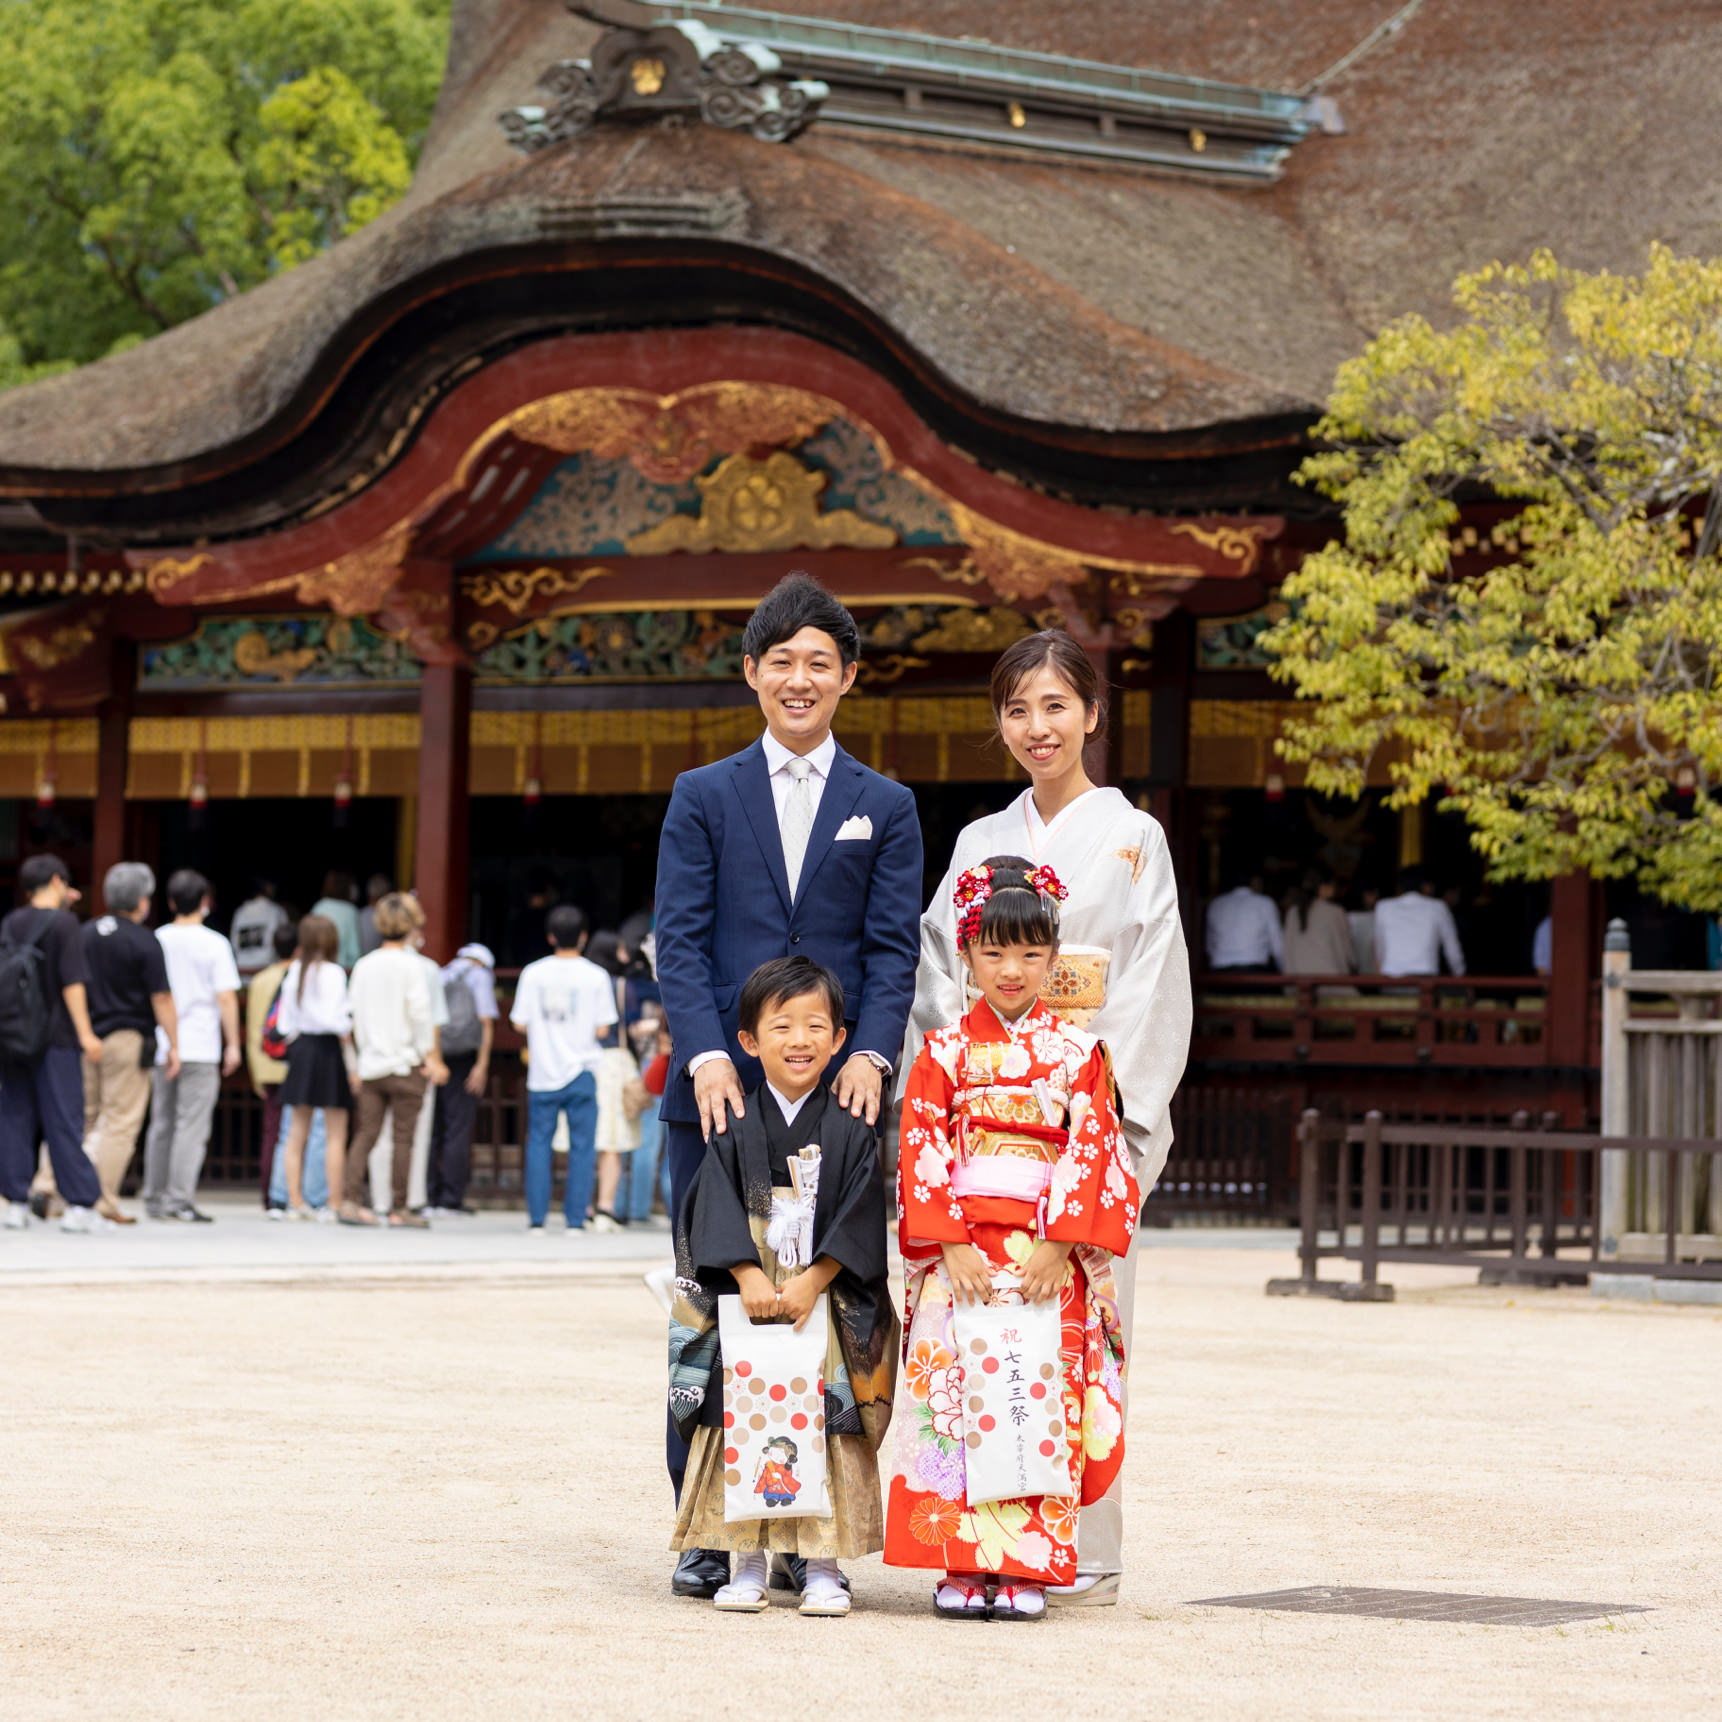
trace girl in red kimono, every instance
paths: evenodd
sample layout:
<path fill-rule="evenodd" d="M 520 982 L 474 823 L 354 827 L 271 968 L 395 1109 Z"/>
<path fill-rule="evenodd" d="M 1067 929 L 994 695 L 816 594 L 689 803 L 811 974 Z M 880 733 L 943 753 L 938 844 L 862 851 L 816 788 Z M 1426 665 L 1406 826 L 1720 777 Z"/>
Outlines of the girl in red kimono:
<path fill-rule="evenodd" d="M 1078 1511 L 1104 1494 L 1122 1463 L 1123 1346 L 1112 1287 L 1111 1260 L 1133 1241 L 1140 1203 L 1103 1044 L 1059 1019 L 1038 997 L 1058 948 L 1058 902 L 1066 893 L 1054 875 L 1020 857 L 1001 855 L 963 874 L 957 883 L 958 943 L 977 1001 L 964 1019 L 928 1036 L 905 1086 L 899 1172 L 899 1229 L 907 1283 L 905 1362 L 896 1411 L 898 1439 L 887 1512 L 884 1558 L 888 1564 L 944 1569 L 934 1597 L 938 1612 L 965 1618 L 1030 1619 L 1044 1614 L 1044 1586 L 1069 1584 L 1075 1576 Z M 1061 1383 L 1070 1477 L 1069 1493 L 968 1504 L 965 1485 L 964 1384 L 953 1328 L 953 1302 L 1059 1302 L 1062 1314 Z"/>

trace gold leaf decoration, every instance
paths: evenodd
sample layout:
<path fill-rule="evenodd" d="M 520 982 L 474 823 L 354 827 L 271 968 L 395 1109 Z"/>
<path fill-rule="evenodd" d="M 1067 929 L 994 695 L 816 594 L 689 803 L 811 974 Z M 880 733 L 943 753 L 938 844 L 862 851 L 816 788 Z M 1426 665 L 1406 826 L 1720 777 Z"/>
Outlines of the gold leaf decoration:
<path fill-rule="evenodd" d="M 536 599 L 576 595 L 594 580 L 611 577 L 615 571 L 599 564 L 576 570 L 565 570 L 544 566 L 531 570 L 505 570 L 498 572 L 483 572 L 464 578 L 462 584 L 463 594 L 479 608 L 502 606 L 516 617 L 523 615 Z"/>
<path fill-rule="evenodd" d="M 884 548 L 896 543 L 892 528 L 866 520 L 849 509 L 819 514 L 816 501 L 827 481 L 824 473 L 810 470 L 792 455 L 779 450 L 760 462 L 743 453 L 729 456 L 710 476 L 695 478 L 703 500 L 699 516 L 675 515 L 626 541 L 631 556 L 679 551 L 708 552 L 715 550 L 745 552 L 838 547 Z"/>
<path fill-rule="evenodd" d="M 354 616 L 370 613 L 380 606 L 399 572 L 410 543 L 414 522 L 405 519 L 378 538 L 356 550 L 296 576 L 291 581 L 300 600 L 308 605 L 326 604 L 340 615 Z"/>
<path fill-rule="evenodd" d="M 1021 613 L 1011 608 L 1000 606 L 986 609 L 957 609 L 946 616 L 937 627 L 914 640 L 916 651 L 951 653 L 991 653 L 1000 651 L 1032 631 Z"/>
<path fill-rule="evenodd" d="M 1259 558 L 1262 540 L 1267 530 L 1264 526 L 1223 524 L 1213 528 L 1206 528 L 1194 522 L 1176 522 L 1169 527 L 1172 533 L 1187 536 L 1226 559 L 1240 563 L 1240 572 L 1248 573 L 1254 569 Z"/>
<path fill-rule="evenodd" d="M 252 630 L 239 635 L 233 642 L 232 653 L 234 665 L 242 674 L 271 676 L 283 682 L 291 682 L 315 663 L 318 655 L 316 649 L 308 647 L 276 653 L 271 651 L 267 637 L 260 631 Z"/>

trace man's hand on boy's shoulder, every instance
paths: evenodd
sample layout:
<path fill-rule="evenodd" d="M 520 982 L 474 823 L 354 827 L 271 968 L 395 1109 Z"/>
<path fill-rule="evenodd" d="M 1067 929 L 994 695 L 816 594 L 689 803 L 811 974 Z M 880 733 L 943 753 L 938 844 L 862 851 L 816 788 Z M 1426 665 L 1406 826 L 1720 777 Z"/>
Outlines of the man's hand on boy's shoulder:
<path fill-rule="evenodd" d="M 745 1103 L 736 1067 L 726 1055 L 720 1055 L 700 1064 L 692 1076 L 703 1138 L 709 1141 L 713 1133 L 725 1134 L 729 1125 L 726 1110 L 737 1118 L 745 1117 Z"/>
<path fill-rule="evenodd" d="M 883 1087 L 883 1073 L 866 1052 L 858 1052 L 848 1059 L 838 1074 L 832 1091 L 837 1104 L 858 1118 L 863 1117 L 870 1126 L 876 1124 L 880 1113 Z"/>

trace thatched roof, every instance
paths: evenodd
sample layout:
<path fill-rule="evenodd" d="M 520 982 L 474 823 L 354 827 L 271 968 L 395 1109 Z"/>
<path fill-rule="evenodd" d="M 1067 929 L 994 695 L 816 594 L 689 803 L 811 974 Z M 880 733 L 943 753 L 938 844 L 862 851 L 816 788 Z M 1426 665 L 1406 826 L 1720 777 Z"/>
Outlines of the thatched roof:
<path fill-rule="evenodd" d="M 581 52 L 595 33 L 551 0 L 456 0 L 449 72 L 413 189 L 399 207 L 329 253 L 124 355 L 0 397 L 0 495 L 40 497 L 207 485 L 276 457 L 308 430 L 390 325 L 456 283 L 492 280 L 522 262 L 549 271 L 656 246 L 659 259 L 753 259 L 843 303 L 937 387 L 1002 420 L 1121 439 L 1141 452 L 1305 413 L 1322 399 L 1335 366 L 1387 318 L 1411 309 L 1440 317 L 1458 270 L 1548 245 L 1575 265 L 1637 267 L 1653 238 L 1704 254 L 1722 237 L 1722 110 L 1714 100 L 1715 22 L 1681 0 L 1526 0 L 1505 8 L 1436 0 L 1330 85 L 1348 131 L 1299 143 L 1277 186 L 1233 189 L 1135 171 L 1010 160 L 813 129 L 787 145 L 701 127 L 608 128 L 531 157 L 511 152 L 496 121 L 553 61 Z M 1394 8 L 1385 0 L 1085 0 L 792 0 L 801 12 L 1295 90 L 1355 45 Z M 384 433 L 349 427 L 319 458 L 337 467 Z M 296 457 L 294 484 L 310 485 L 308 458 Z"/>

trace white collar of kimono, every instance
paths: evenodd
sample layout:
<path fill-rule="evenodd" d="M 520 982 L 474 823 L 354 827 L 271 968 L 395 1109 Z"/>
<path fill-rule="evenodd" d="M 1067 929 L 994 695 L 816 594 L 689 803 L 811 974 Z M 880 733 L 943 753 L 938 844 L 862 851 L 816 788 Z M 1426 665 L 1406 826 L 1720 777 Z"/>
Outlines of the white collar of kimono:
<path fill-rule="evenodd" d="M 812 1088 L 796 1100 L 790 1100 L 779 1091 L 768 1080 L 765 1085 L 776 1102 L 786 1124 L 792 1124 L 802 1108 L 813 1092 Z"/>
<path fill-rule="evenodd" d="M 1049 843 L 1079 806 L 1098 791 L 1099 786 L 1094 786 L 1078 796 L 1057 814 L 1049 824 L 1041 816 L 1035 803 L 1032 788 L 1025 790 L 1022 798 L 1032 858 L 1038 860 L 1042 849 Z"/>

